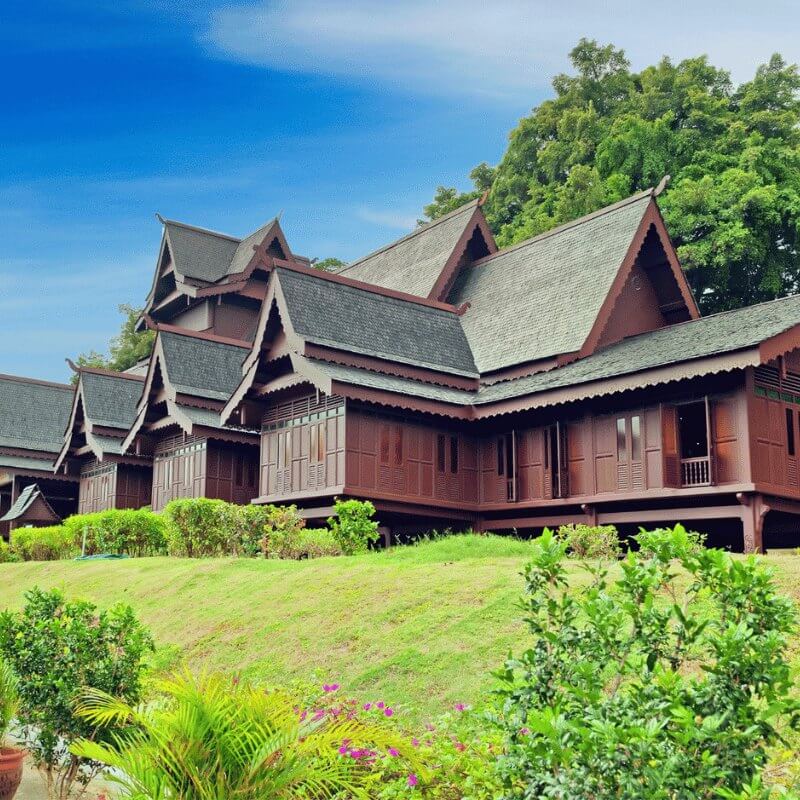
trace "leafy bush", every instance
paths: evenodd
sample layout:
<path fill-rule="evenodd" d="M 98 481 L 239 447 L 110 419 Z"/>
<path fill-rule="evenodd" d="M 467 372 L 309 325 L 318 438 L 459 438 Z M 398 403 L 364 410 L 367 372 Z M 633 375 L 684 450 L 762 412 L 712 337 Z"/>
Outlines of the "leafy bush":
<path fill-rule="evenodd" d="M 277 551 L 283 551 L 287 549 L 296 549 L 298 544 L 300 531 L 305 528 L 306 522 L 299 514 L 296 505 L 280 506 L 270 504 L 263 507 L 266 513 L 266 520 L 264 524 L 261 545 L 262 554 L 266 557 L 285 557 L 277 555 Z"/>
<path fill-rule="evenodd" d="M 261 505 L 243 505 L 227 504 L 223 511 L 223 523 L 228 531 L 230 554 L 234 555 L 251 557 L 261 554 L 264 527 L 269 521 L 269 508 Z"/>
<path fill-rule="evenodd" d="M 229 552 L 232 533 L 230 529 L 229 518 L 226 514 L 228 504 L 221 500 L 204 498 L 173 499 L 164 510 L 164 515 L 167 521 L 166 532 L 167 544 L 170 555 L 194 557 L 203 557 L 224 555 Z"/>
<path fill-rule="evenodd" d="M 0 564 L 5 563 L 13 563 L 21 560 L 17 553 L 9 545 L 6 541 L 0 538 Z"/>
<path fill-rule="evenodd" d="M 328 518 L 328 524 L 335 538 L 339 543 L 344 554 L 349 555 L 365 552 L 379 537 L 378 528 L 378 522 L 372 519 L 376 512 L 374 505 L 370 501 L 348 500 L 341 500 L 336 498 L 334 509 L 335 516 Z"/>
<path fill-rule="evenodd" d="M 180 798 L 184 800 L 210 800 L 214 798 L 302 798 L 365 797 L 377 754 L 393 752 L 395 758 L 413 766 L 419 760 L 410 742 L 379 725 L 369 725 L 349 715 L 335 715 L 323 709 L 304 708 L 296 696 L 281 690 L 266 690 L 222 676 L 193 677 L 185 673 L 160 682 L 156 687 L 163 700 L 138 709 L 103 692 L 91 691 L 83 693 L 77 712 L 92 727 L 110 723 L 126 728 L 109 743 L 99 743 L 85 739 L 73 745 L 73 752 L 83 758 L 99 761 L 115 769 L 112 778 L 120 784 L 125 798 Z"/>
<path fill-rule="evenodd" d="M 276 529 L 269 535 L 269 557 L 283 559 L 300 559 L 342 555 L 342 549 L 331 531 L 325 528 L 318 528 L 314 529 L 287 527 L 283 529 Z"/>
<path fill-rule="evenodd" d="M 11 549 L 20 558 L 25 561 L 50 561 L 71 558 L 79 553 L 73 540 L 71 532 L 63 526 L 51 526 L 36 528 L 19 528 L 11 531 Z"/>
<path fill-rule="evenodd" d="M 165 518 L 147 508 L 139 509 L 111 509 L 100 512 L 71 516 L 62 523 L 70 532 L 77 547 L 81 548 L 85 542 L 87 555 L 102 553 L 125 554 L 133 556 L 158 555 L 166 551 Z"/>
<path fill-rule="evenodd" d="M 618 557 L 621 553 L 621 547 L 617 530 L 614 525 L 593 526 L 581 524 L 560 525 L 556 537 L 567 545 L 567 553 L 575 557 L 587 559 L 604 558 L 609 559 Z"/>
<path fill-rule="evenodd" d="M 776 726 L 784 722 L 795 727 L 800 721 L 800 706 L 789 698 L 791 683 L 786 644 L 795 622 L 791 601 L 777 593 L 771 574 L 757 558 L 737 559 L 720 550 L 700 548 L 679 526 L 638 536 L 640 552 L 630 552 L 621 563 L 622 576 L 612 582 L 603 566 L 589 566 L 593 582 L 578 593 L 568 588 L 564 560 L 568 544 L 547 531 L 535 541 L 533 561 L 526 569 L 527 594 L 524 602 L 532 643 L 521 657 L 507 661 L 501 674 L 503 704 L 496 721 L 505 735 L 505 751 L 498 765 L 509 798 L 636 800 L 645 797 L 661 798 L 766 797 L 757 783 L 770 746 L 778 740 Z M 679 597 L 675 583 L 688 580 L 688 587 Z"/>
<path fill-rule="evenodd" d="M 138 623 L 130 606 L 119 605 L 99 613 L 95 606 L 85 601 L 68 602 L 58 590 L 46 592 L 37 588 L 25 593 L 26 605 L 21 613 L 6 612 L 0 613 L 0 654 L 21 678 L 19 686 L 19 717 L 26 746 L 45 775 L 51 797 L 67 798 L 75 782 L 85 783 L 96 773 L 98 765 L 70 753 L 68 747 L 79 738 L 106 740 L 115 733 L 113 728 L 98 730 L 98 726 L 74 713 L 73 702 L 77 691 L 85 687 L 105 691 L 133 703 L 139 702 L 144 654 L 153 647 L 149 633 Z"/>
<path fill-rule="evenodd" d="M 0 656 L 0 746 L 4 744 L 4 739 L 19 708 L 19 690 L 17 677 L 8 661 Z"/>

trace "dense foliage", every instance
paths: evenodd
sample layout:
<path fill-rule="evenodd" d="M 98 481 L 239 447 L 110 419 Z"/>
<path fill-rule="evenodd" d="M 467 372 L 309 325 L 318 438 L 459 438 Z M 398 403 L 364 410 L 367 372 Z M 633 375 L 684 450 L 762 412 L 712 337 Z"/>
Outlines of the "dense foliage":
<path fill-rule="evenodd" d="M 4 744 L 5 738 L 18 711 L 19 705 L 19 681 L 9 662 L 0 655 L 0 747 Z"/>
<path fill-rule="evenodd" d="M 377 756 L 391 752 L 396 759 L 412 764 L 419 761 L 410 742 L 384 726 L 366 723 L 353 714 L 333 714 L 324 709 L 305 708 L 295 695 L 281 690 L 267 690 L 221 676 L 179 674 L 156 685 L 162 700 L 138 709 L 103 692 L 88 691 L 83 694 L 77 713 L 91 726 L 126 726 L 122 732 L 113 734 L 110 744 L 84 740 L 73 746 L 73 752 L 113 767 L 124 796 L 141 800 L 220 800 L 224 798 L 308 798 L 365 797 Z"/>
<path fill-rule="evenodd" d="M 80 552 L 71 531 L 62 526 L 48 526 L 36 528 L 31 527 L 14 529 L 11 533 L 10 540 L 10 550 L 19 559 L 25 561 L 50 561 L 74 557 Z"/>
<path fill-rule="evenodd" d="M 375 543 L 379 539 L 378 522 L 374 520 L 376 509 L 371 502 L 352 499 L 344 500 L 337 498 L 334 505 L 334 516 L 329 517 L 327 521 L 334 538 L 339 544 L 344 554 L 351 555 L 366 552 L 370 545 Z"/>
<path fill-rule="evenodd" d="M 734 88 L 728 73 L 709 64 L 705 56 L 674 62 L 667 59 L 634 73 L 622 50 L 583 39 L 570 53 L 575 75 L 557 75 L 553 81 L 554 97 L 542 103 L 511 132 L 508 148 L 497 168 L 482 164 L 471 173 L 476 189 L 465 194 L 444 186 L 424 212 L 433 219 L 491 188 L 485 210 L 501 246 L 515 243 L 659 183 L 669 173 L 673 180 L 659 201 L 682 262 L 704 312 L 729 309 L 795 292 L 800 288 L 800 78 L 797 68 L 775 55 L 747 82 Z"/>
<path fill-rule="evenodd" d="M 105 691 L 133 703 L 139 702 L 144 655 L 153 647 L 150 636 L 139 623 L 130 607 L 120 605 L 99 613 L 94 605 L 84 601 L 66 601 L 60 592 L 34 589 L 26 593 L 26 605 L 20 613 L 6 611 L 0 614 L 0 657 L 6 659 L 19 678 L 19 718 L 26 747 L 46 776 L 51 797 L 67 798 L 75 782 L 85 783 L 96 770 L 96 764 L 71 754 L 68 747 L 79 738 L 104 739 L 110 731 L 99 731 L 92 722 L 75 714 L 73 704 L 77 692 L 84 687 Z"/>
<path fill-rule="evenodd" d="M 565 562 L 566 544 L 548 531 L 535 542 L 534 558 L 526 571 L 526 620 L 533 642 L 524 654 L 508 661 L 502 674 L 504 705 L 497 719 L 506 737 L 505 752 L 498 764 L 510 798 L 603 799 L 765 797 L 758 780 L 770 746 L 779 740 L 778 724 L 800 724 L 800 706 L 789 698 L 791 683 L 786 641 L 796 625 L 791 601 L 777 593 L 770 571 L 754 557 L 740 560 L 720 550 L 702 548 L 680 526 L 637 536 L 640 548 L 621 561 L 622 576 L 612 582 L 603 566 L 589 566 L 591 582 L 578 593 L 568 586 Z"/>
<path fill-rule="evenodd" d="M 76 547 L 87 555 L 102 553 L 109 554 L 124 554 L 136 557 L 141 556 L 162 554 L 166 551 L 165 520 L 163 516 L 153 513 L 148 507 L 139 509 L 111 509 L 99 512 L 71 516 L 64 521 L 63 526 Z"/>
<path fill-rule="evenodd" d="M 612 525 L 602 525 L 592 526 L 580 523 L 560 526 L 556 534 L 557 538 L 566 544 L 566 552 L 573 557 L 594 559 L 601 558 L 617 558 L 621 552 L 621 545 L 616 527 Z"/>
<path fill-rule="evenodd" d="M 124 371 L 150 356 L 155 338 L 155 332 L 151 330 L 137 331 L 136 326 L 142 310 L 127 304 L 121 304 L 118 311 L 123 315 L 123 322 L 119 334 L 110 340 L 108 355 L 93 350 L 79 356 L 76 360 L 77 366 L 86 367 L 104 368 L 114 371 Z"/>

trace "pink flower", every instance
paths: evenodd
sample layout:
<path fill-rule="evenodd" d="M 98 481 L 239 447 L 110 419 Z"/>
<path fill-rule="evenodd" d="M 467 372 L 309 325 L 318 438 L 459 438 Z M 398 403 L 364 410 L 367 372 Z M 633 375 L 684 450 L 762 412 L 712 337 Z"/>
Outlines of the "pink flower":
<path fill-rule="evenodd" d="M 384 716 L 389 717 L 393 716 L 393 710 L 391 707 L 387 707 L 384 711 Z"/>
<path fill-rule="evenodd" d="M 344 755 L 346 755 L 348 751 L 348 746 L 343 744 L 338 750 L 339 754 Z"/>
<path fill-rule="evenodd" d="M 368 711 L 372 708 L 372 704 L 370 703 L 365 703 L 363 707 L 364 711 Z"/>
<path fill-rule="evenodd" d="M 455 742 L 454 745 L 455 749 L 461 752 L 463 752 L 466 748 L 466 747 L 463 743 L 459 742 Z"/>
<path fill-rule="evenodd" d="M 415 747 L 419 747 L 420 743 L 418 739 L 415 737 L 413 738 L 412 739 L 412 746 Z"/>
<path fill-rule="evenodd" d="M 336 691 L 340 688 L 340 684 L 323 684 L 323 691 L 327 693 Z"/>
<path fill-rule="evenodd" d="M 467 706 L 465 704 L 461 703 L 457 703 L 454 707 L 456 711 L 461 712 L 467 710 Z"/>
<path fill-rule="evenodd" d="M 522 727 L 520 731 L 520 735 L 526 736 L 530 734 L 530 729 L 526 727 Z"/>
<path fill-rule="evenodd" d="M 391 746 L 388 750 L 389 755 L 392 757 L 397 757 L 399 756 L 399 752 L 396 748 L 392 747 Z"/>
<path fill-rule="evenodd" d="M 379 701 L 376 705 L 377 708 L 379 709 L 383 709 L 385 708 L 385 704 L 383 701 Z"/>
<path fill-rule="evenodd" d="M 417 776 L 413 773 L 408 775 L 407 782 L 408 788 L 413 788 L 417 786 L 418 782 Z"/>

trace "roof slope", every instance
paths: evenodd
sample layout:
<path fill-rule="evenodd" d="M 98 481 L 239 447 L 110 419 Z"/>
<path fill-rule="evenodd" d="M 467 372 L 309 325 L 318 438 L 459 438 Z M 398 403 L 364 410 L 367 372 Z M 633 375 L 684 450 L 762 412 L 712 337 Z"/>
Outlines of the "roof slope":
<path fill-rule="evenodd" d="M 210 283 L 216 282 L 225 276 L 240 242 L 239 240 L 222 234 L 186 225 L 175 221 L 168 220 L 163 223 L 170 248 L 170 252 L 176 271 L 183 276 Z"/>
<path fill-rule="evenodd" d="M 352 352 L 452 373 L 475 376 L 477 372 L 470 348 L 461 326 L 460 318 L 453 312 L 409 300 L 405 300 L 343 283 L 314 274 L 278 267 L 276 270 L 293 329 L 299 336 L 307 341 Z"/>
<path fill-rule="evenodd" d="M 227 400 L 241 379 L 241 370 L 242 362 L 247 354 L 247 348 L 195 336 L 161 330 L 159 336 L 164 356 L 164 367 L 170 384 L 177 392 L 203 398 L 219 400 Z"/>
<path fill-rule="evenodd" d="M 34 504 L 39 499 L 44 507 L 50 514 L 54 520 L 59 519 L 57 514 L 53 511 L 43 494 L 38 484 L 32 484 L 25 487 L 22 491 L 19 496 L 3 517 L 0 517 L 0 522 L 14 521 L 22 517 Z"/>
<path fill-rule="evenodd" d="M 0 447 L 18 448 L 56 453 L 61 449 L 65 430 L 69 421 L 72 403 L 73 386 L 49 383 L 19 377 L 0 375 Z"/>
<path fill-rule="evenodd" d="M 478 204 L 476 200 L 432 222 L 420 226 L 411 233 L 339 270 L 338 274 L 375 285 L 423 297 L 429 296 L 446 263 L 452 254 Z"/>
<path fill-rule="evenodd" d="M 127 430 L 134 421 L 138 402 L 142 394 L 143 382 L 140 380 L 84 371 L 81 375 L 82 394 L 84 403 L 84 414 L 91 423 L 107 427 Z"/>
<path fill-rule="evenodd" d="M 476 265 L 463 270 L 455 288 L 453 303 L 470 302 L 470 308 L 463 318 L 463 325 L 479 370 L 484 373 L 510 366 L 579 350 L 589 334 L 651 200 L 652 193 L 648 191 L 488 257 Z"/>

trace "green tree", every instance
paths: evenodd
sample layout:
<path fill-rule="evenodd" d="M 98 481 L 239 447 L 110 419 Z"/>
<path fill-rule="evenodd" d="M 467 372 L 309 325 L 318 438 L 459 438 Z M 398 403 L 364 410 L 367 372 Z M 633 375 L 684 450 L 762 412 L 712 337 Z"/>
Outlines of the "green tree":
<path fill-rule="evenodd" d="M 465 193 L 439 186 L 433 202 L 424 208 L 428 218 L 436 218 L 492 187 L 484 210 L 501 246 L 511 245 L 658 183 L 668 173 L 673 179 L 658 201 L 699 302 L 705 312 L 724 310 L 777 297 L 800 290 L 800 73 L 777 54 L 757 69 L 754 79 L 734 88 L 728 73 L 709 64 L 705 55 L 675 64 L 669 58 L 633 73 L 622 50 L 583 38 L 570 54 L 575 73 L 557 75 L 553 80 L 554 97 L 543 102 L 511 132 L 507 150 L 496 169 L 482 164 L 471 173 L 475 189 Z"/>
<path fill-rule="evenodd" d="M 319 259 L 313 262 L 313 267 L 316 269 L 325 271 L 332 270 L 345 266 L 346 262 L 334 257 L 327 257 L 329 258 Z"/>
<path fill-rule="evenodd" d="M 117 307 L 124 318 L 119 334 L 111 339 L 109 346 L 109 354 L 105 355 L 97 351 L 93 350 L 79 356 L 76 360 L 78 366 L 105 368 L 114 371 L 124 371 L 150 355 L 155 337 L 155 332 L 150 330 L 137 332 L 136 325 L 142 310 L 127 304 L 123 304 Z"/>

